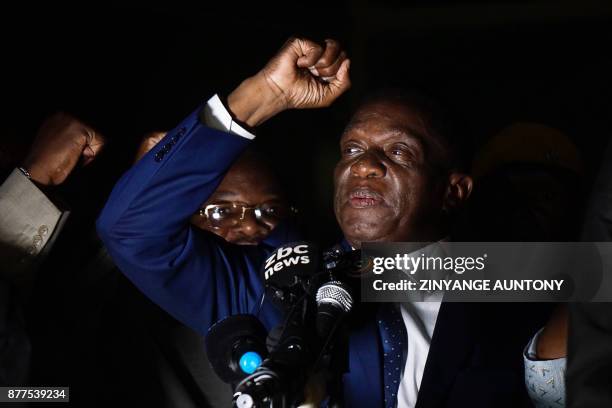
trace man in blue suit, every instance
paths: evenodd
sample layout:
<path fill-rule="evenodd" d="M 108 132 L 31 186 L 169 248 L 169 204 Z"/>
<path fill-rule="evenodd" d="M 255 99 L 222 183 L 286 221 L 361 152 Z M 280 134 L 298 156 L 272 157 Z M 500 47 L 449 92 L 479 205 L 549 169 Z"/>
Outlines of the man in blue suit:
<path fill-rule="evenodd" d="M 232 314 L 256 312 L 263 287 L 258 271 L 267 254 L 285 239 L 280 229 L 258 247 L 235 247 L 189 226 L 189 218 L 212 193 L 229 167 L 254 137 L 251 130 L 283 110 L 326 107 L 350 87 L 348 59 L 336 41 L 328 40 L 321 45 L 305 39 L 290 39 L 260 72 L 242 82 L 227 98 L 224 105 L 216 95 L 173 130 L 118 182 L 98 221 L 98 231 L 118 266 L 142 292 L 180 321 L 204 334 L 215 321 Z M 343 395 L 336 397 L 349 407 L 518 407 L 527 400 L 522 379 L 521 351 L 534 327 L 520 330 L 511 322 L 520 310 L 487 306 L 444 303 L 436 300 L 363 309 L 350 333 L 348 372 L 342 377 Z M 473 181 L 462 169 L 457 140 L 453 139 L 435 105 L 415 95 L 385 93 L 370 99 L 356 111 L 340 140 L 341 156 L 334 174 L 336 216 L 345 238 L 344 248 L 359 248 L 365 241 L 436 241 L 448 237 L 450 216 L 470 195 Z M 258 317 L 269 326 L 278 320 L 277 312 L 267 305 Z"/>

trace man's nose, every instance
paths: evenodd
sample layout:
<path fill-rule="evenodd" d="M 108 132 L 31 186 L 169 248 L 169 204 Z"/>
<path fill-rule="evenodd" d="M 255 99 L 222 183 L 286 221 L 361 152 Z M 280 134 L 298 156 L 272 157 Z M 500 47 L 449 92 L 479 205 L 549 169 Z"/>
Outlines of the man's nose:
<path fill-rule="evenodd" d="M 376 152 L 368 151 L 359 157 L 351 166 L 351 174 L 358 177 L 370 178 L 375 177 L 384 177 L 386 172 L 386 168 L 379 156 Z"/>
<path fill-rule="evenodd" d="M 238 231 L 249 237 L 261 237 L 265 236 L 269 232 L 267 226 L 258 220 L 252 210 L 245 211 L 244 217 L 238 224 L 235 228 Z"/>

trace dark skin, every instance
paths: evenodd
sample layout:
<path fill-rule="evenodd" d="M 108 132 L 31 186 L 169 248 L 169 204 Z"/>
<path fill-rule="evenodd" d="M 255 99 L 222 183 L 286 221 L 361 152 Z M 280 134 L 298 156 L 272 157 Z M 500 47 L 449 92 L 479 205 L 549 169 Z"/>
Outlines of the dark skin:
<path fill-rule="evenodd" d="M 471 177 L 448 168 L 442 175 L 429 173 L 433 158 L 443 153 L 442 140 L 431 132 L 424 115 L 414 109 L 389 103 L 367 104 L 357 112 L 342 140 L 354 139 L 355 143 L 361 143 L 362 152 L 357 156 L 343 156 L 335 171 L 335 210 L 338 221 L 348 242 L 358 249 L 363 241 L 431 241 L 440 239 L 447 234 L 446 213 L 459 206 L 469 197 L 472 187 Z M 318 44 L 306 39 L 293 38 L 288 41 L 261 71 L 241 83 L 227 98 L 228 107 L 237 119 L 253 128 L 286 109 L 320 108 L 328 106 L 350 87 L 349 70 L 350 62 L 336 40 L 326 40 L 324 44 Z M 407 145 L 402 149 L 417 158 L 409 163 L 394 162 L 390 148 L 394 145 Z"/>
<path fill-rule="evenodd" d="M 255 207 L 265 204 L 273 206 L 286 206 L 285 200 L 280 186 L 273 172 L 267 167 L 266 163 L 255 154 L 248 152 L 240 157 L 231 167 L 218 187 L 209 199 L 201 205 L 202 208 L 212 204 L 229 204 L 234 203 L 243 205 L 247 207 Z M 242 221 L 235 226 L 221 227 L 212 225 L 206 217 L 196 213 L 190 219 L 191 224 L 201 229 L 209 231 L 221 237 L 228 242 L 239 245 L 257 245 L 269 235 L 279 222 L 257 220 L 252 210 L 248 210 Z M 151 132 L 144 137 L 136 155 L 137 162 L 162 139 L 167 132 Z"/>
<path fill-rule="evenodd" d="M 47 117 L 40 128 L 25 160 L 23 166 L 30 174 L 33 181 L 45 186 L 54 186 L 62 184 L 80 163 L 86 165 L 93 161 L 105 144 L 104 136 L 72 115 L 60 112 Z"/>
<path fill-rule="evenodd" d="M 264 204 L 275 206 L 286 206 L 285 199 L 276 177 L 261 158 L 255 154 L 247 151 L 232 165 L 215 191 L 201 207 L 202 208 L 212 204 L 239 204 L 248 207 L 255 207 Z M 277 222 L 258 220 L 251 209 L 245 213 L 244 218 L 241 222 L 233 226 L 225 227 L 219 227 L 211 224 L 206 217 L 197 213 L 191 216 L 190 223 L 201 229 L 212 232 L 227 241 L 237 245 L 257 245 L 267 237 L 278 224 Z M 151 132 L 144 137 L 136 154 L 136 161 L 138 161 L 162 139 L 168 132 Z"/>
<path fill-rule="evenodd" d="M 214 204 L 236 203 L 251 207 L 267 204 L 282 206 L 285 202 L 279 186 L 274 175 L 258 160 L 248 155 L 238 160 L 227 173 L 219 186 L 212 195 L 202 206 Z M 190 222 L 197 227 L 211 232 L 234 244 L 243 245 L 256 245 L 268 236 L 277 225 L 277 222 L 270 222 L 257 220 L 252 210 L 247 210 L 243 220 L 234 226 L 226 227 L 215 227 L 204 217 L 198 214 L 193 215 Z"/>
<path fill-rule="evenodd" d="M 568 314 L 567 305 L 561 303 L 553 312 L 549 320 L 541 333 L 536 346 L 536 353 L 538 358 L 545 360 L 562 358 L 567 355 L 568 320 Z"/>
<path fill-rule="evenodd" d="M 334 206 L 337 219 L 346 239 L 354 248 L 359 248 L 362 242 L 370 241 L 395 242 L 401 241 L 426 242 L 439 240 L 447 234 L 446 214 L 464 202 L 470 195 L 472 188 L 472 178 L 458 171 L 446 168 L 449 152 L 442 139 L 431 131 L 424 117 L 418 110 L 396 102 L 383 100 L 369 103 L 358 110 L 347 127 L 340 141 L 341 157 L 334 172 L 335 192 Z"/>

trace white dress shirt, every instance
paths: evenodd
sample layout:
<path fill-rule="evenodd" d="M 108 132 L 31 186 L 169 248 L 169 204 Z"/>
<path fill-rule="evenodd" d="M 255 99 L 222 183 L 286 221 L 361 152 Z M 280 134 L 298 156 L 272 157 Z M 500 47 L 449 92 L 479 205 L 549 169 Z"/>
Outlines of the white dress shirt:
<path fill-rule="evenodd" d="M 420 293 L 422 301 L 405 302 L 399 305 L 407 333 L 407 341 L 406 360 L 398 392 L 398 408 L 411 408 L 415 407 L 431 343 L 444 292 L 438 291 L 429 293 Z M 445 250 L 443 246 L 434 243 L 409 255 L 416 256 L 422 252 L 426 253 L 430 256 L 444 256 Z M 406 275 L 410 279 L 415 279 L 424 272 L 427 278 L 444 278 L 438 271 L 416 271 L 415 275 Z M 449 239 L 445 238 L 439 242 L 444 242 Z"/>
<path fill-rule="evenodd" d="M 401 303 L 400 308 L 407 333 L 407 348 L 406 359 L 398 394 L 398 408 L 411 408 L 415 407 L 419 390 L 423 375 L 433 334 L 441 304 L 442 292 L 437 292 L 428 297 L 427 301 L 417 302 Z"/>

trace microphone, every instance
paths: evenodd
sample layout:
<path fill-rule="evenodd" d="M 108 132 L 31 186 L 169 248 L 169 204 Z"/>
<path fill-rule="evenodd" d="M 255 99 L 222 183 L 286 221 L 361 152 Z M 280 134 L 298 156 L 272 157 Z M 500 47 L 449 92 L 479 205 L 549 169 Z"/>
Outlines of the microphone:
<path fill-rule="evenodd" d="M 303 296 L 310 291 L 313 280 L 319 270 L 319 251 L 317 246 L 311 243 L 305 242 L 295 242 L 278 247 L 265 261 L 260 274 L 264 283 L 266 289 L 266 293 L 270 295 L 275 303 L 285 307 L 293 305 Z"/>
<path fill-rule="evenodd" d="M 294 306 L 302 297 L 310 295 L 316 302 L 316 314 L 314 326 L 319 338 L 325 343 L 332 334 L 335 327 L 352 308 L 353 300 L 348 287 L 338 280 L 338 275 L 343 275 L 355 269 L 360 253 L 356 251 L 346 253 L 338 248 L 333 249 L 324 253 L 322 258 L 323 262 L 319 263 L 319 251 L 317 246 L 308 242 L 296 242 L 279 247 L 265 262 L 261 273 L 268 291 L 276 301 L 287 306 Z M 268 348 L 271 352 L 275 345 L 279 343 L 284 327 L 280 327 L 273 330 L 268 337 Z M 302 325 L 307 322 L 301 321 Z"/>
<path fill-rule="evenodd" d="M 303 241 L 284 245 L 276 249 L 266 260 L 260 272 L 268 296 L 287 310 L 285 322 L 272 330 L 267 337 L 261 323 L 255 324 L 255 316 L 228 318 L 214 325 L 207 336 L 207 349 L 214 369 L 225 382 L 235 383 L 234 405 L 246 408 L 256 406 L 275 406 L 282 400 L 281 406 L 298 401 L 309 374 L 332 364 L 337 373 L 343 371 L 346 364 L 342 362 L 344 357 L 331 357 L 337 350 L 338 329 L 353 306 L 353 300 L 349 286 L 338 279 L 355 269 L 355 252 L 345 253 L 338 249 L 324 253 L 322 258 L 317 245 Z"/>
<path fill-rule="evenodd" d="M 207 354 L 212 367 L 222 381 L 229 383 L 236 383 L 254 372 L 261 364 L 268 354 L 265 346 L 266 330 L 262 323 L 253 315 L 246 314 L 230 316 L 216 323 L 209 329 L 205 341 Z"/>
<path fill-rule="evenodd" d="M 333 332 L 345 315 L 349 313 L 353 305 L 353 299 L 347 288 L 342 282 L 334 280 L 326 283 L 319 287 L 316 294 L 317 313 L 316 324 L 317 332 L 320 338 L 325 339 L 333 334 Z"/>

